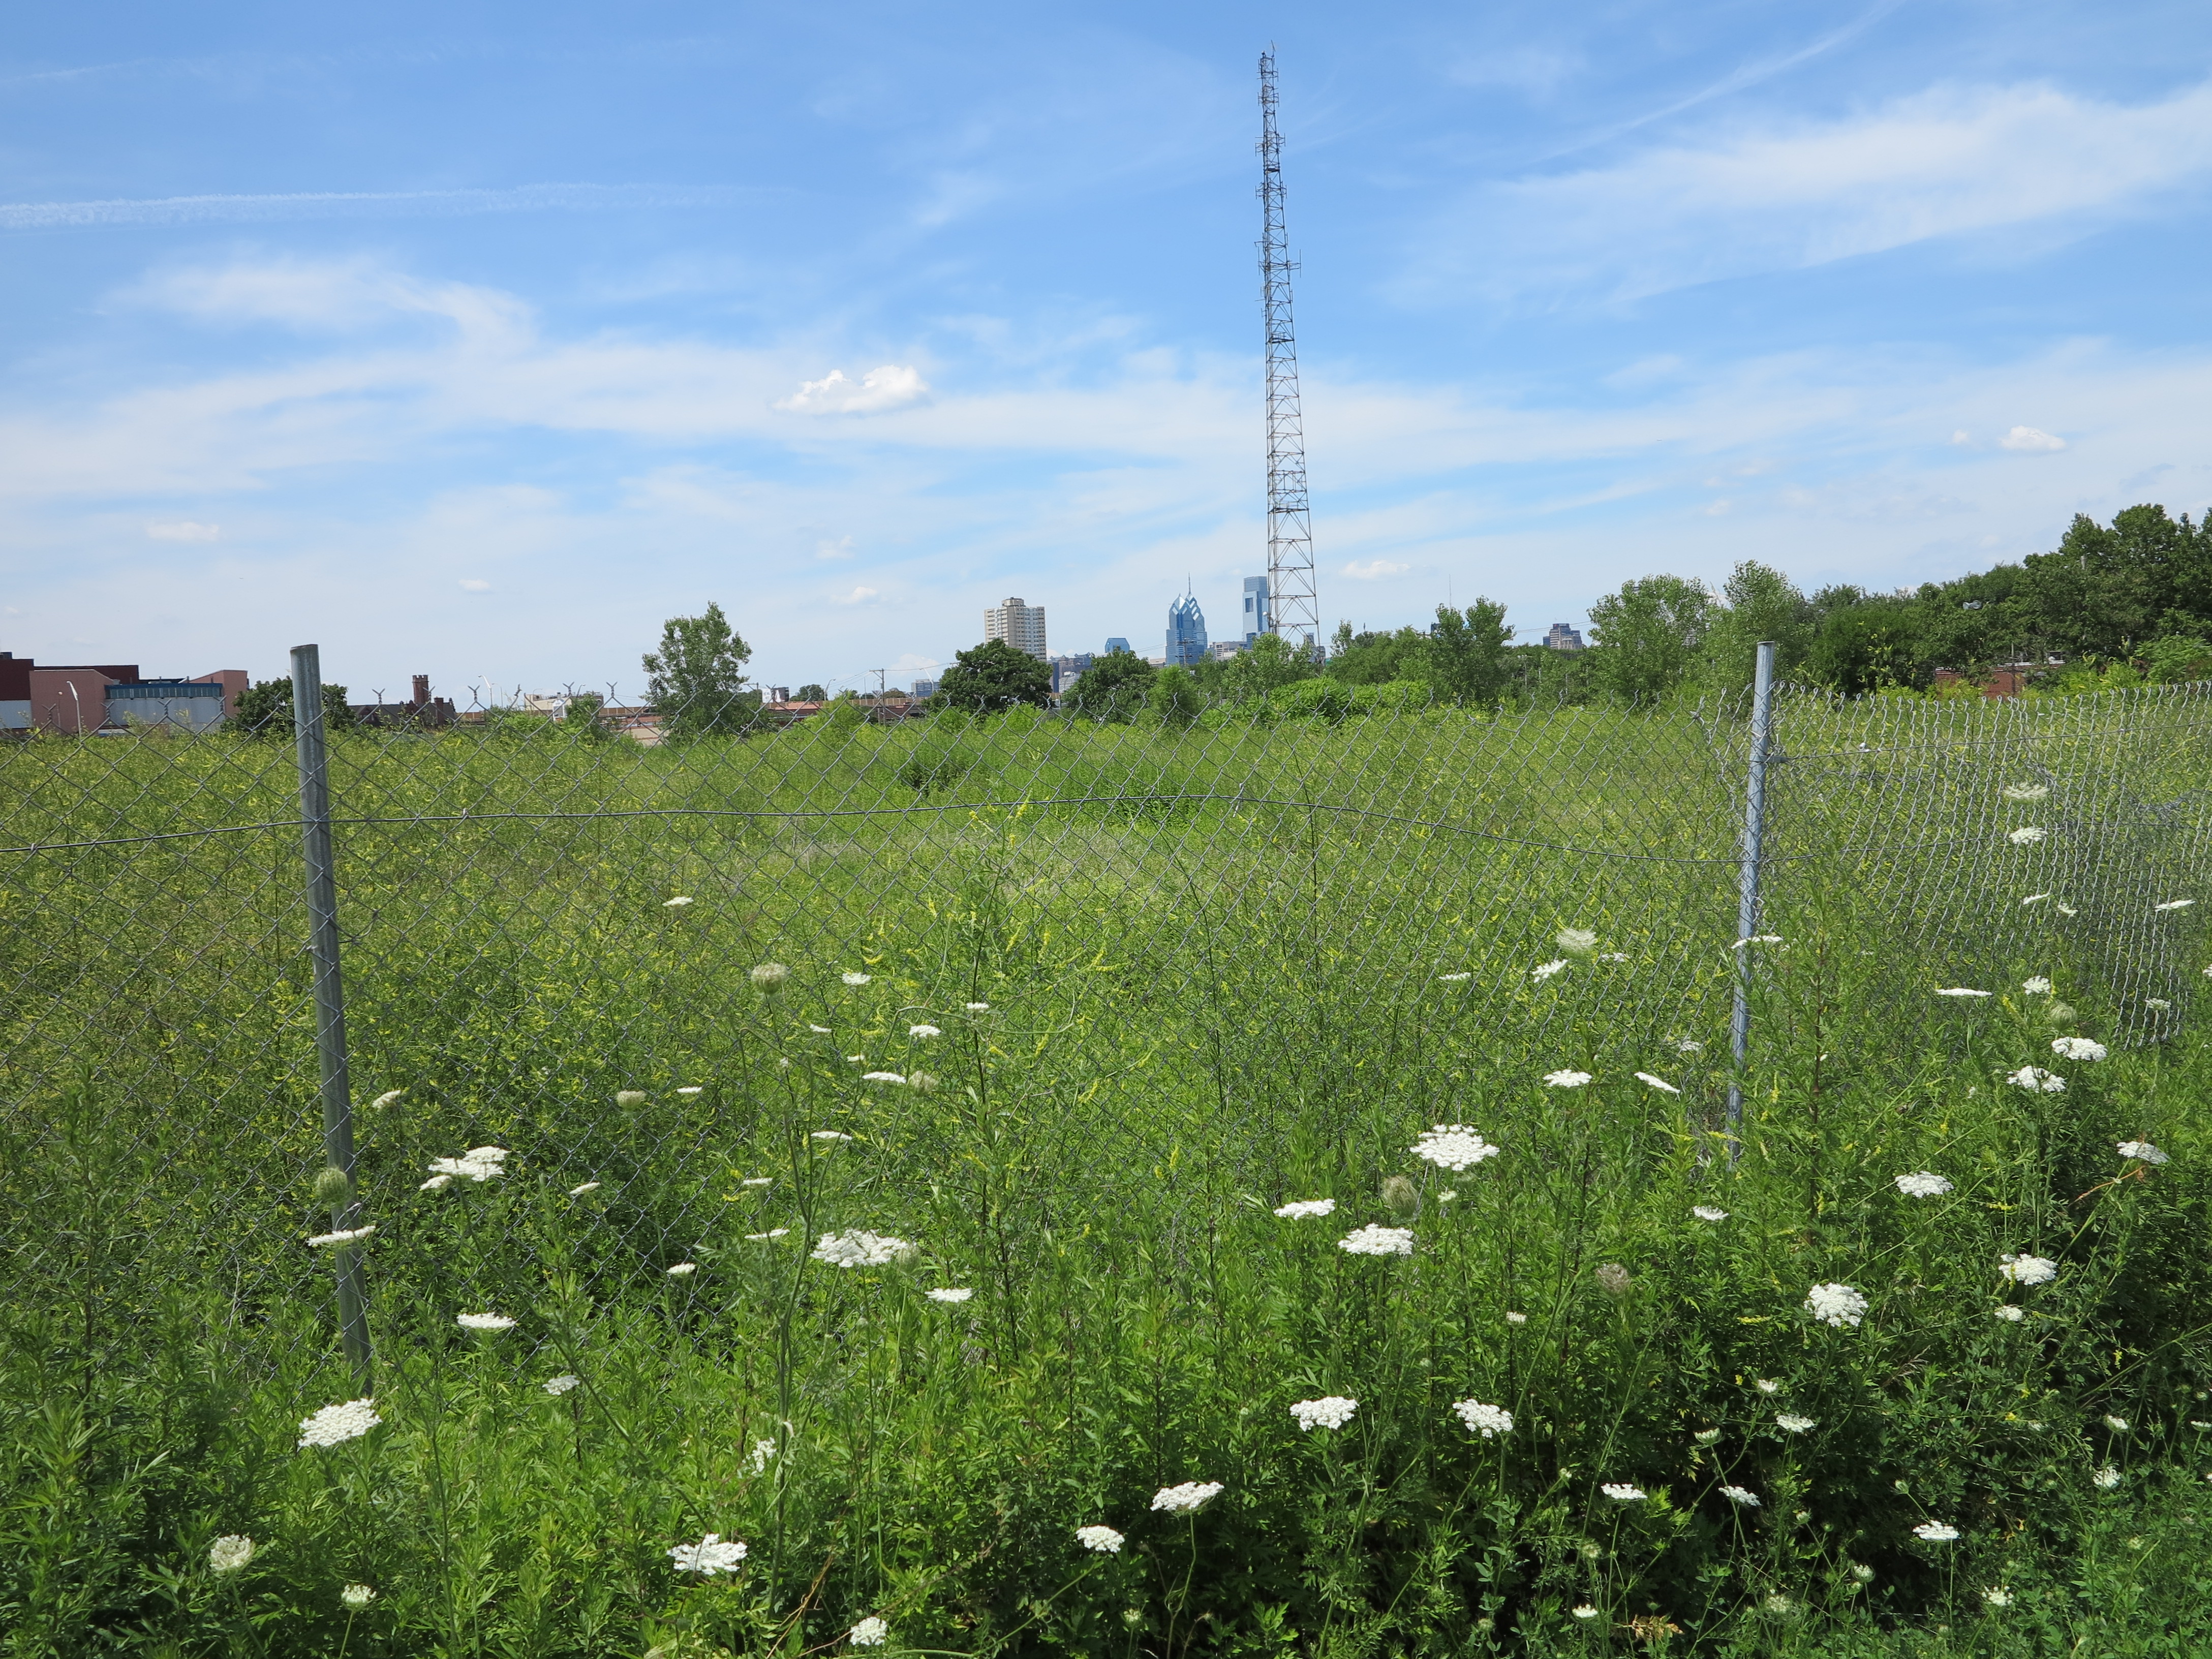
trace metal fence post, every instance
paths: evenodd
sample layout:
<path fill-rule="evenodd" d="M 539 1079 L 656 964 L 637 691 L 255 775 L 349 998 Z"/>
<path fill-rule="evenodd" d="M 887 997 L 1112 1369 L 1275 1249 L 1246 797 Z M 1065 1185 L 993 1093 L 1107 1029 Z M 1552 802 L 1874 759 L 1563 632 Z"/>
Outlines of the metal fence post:
<path fill-rule="evenodd" d="M 290 656 L 316 1023 L 325 1166 L 343 1171 L 348 1183 L 344 1200 L 330 1212 L 334 1231 L 360 1226 L 360 1203 L 350 1189 L 355 1162 L 330 808 L 319 646 L 309 644 L 293 648 Z M 339 1321 L 345 1354 L 364 1393 L 371 1388 L 372 1353 L 362 1288 L 358 1249 L 349 1243 L 334 1248 Z"/>
<path fill-rule="evenodd" d="M 1739 1154 L 1743 1073 L 1747 1060 L 1750 1021 L 1749 996 L 1753 968 L 1753 939 L 1759 924 L 1766 768 L 1771 739 L 1772 681 L 1777 645 L 1773 641 L 1758 644 L 1753 699 L 1746 811 L 1741 844 L 1735 955 L 1737 963 L 1731 1025 L 1732 1066 L 1726 1108 L 1731 1164 Z"/>

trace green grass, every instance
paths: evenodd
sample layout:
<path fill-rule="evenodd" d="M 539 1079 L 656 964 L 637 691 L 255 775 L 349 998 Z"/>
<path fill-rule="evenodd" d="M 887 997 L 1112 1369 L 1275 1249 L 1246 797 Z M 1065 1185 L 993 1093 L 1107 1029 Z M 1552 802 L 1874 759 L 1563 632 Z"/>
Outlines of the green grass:
<path fill-rule="evenodd" d="M 1741 1147 L 1723 1136 L 1743 735 L 1738 722 L 1583 710 L 1498 721 L 1449 713 L 1159 731 L 1024 720 L 646 750 L 572 740 L 344 738 L 332 756 L 379 1428 L 341 1447 L 295 1448 L 307 1414 L 353 1397 L 308 1190 L 320 1160 L 295 830 L 14 854 L 4 870 L 0 1144 L 0 1653 L 622 1654 L 820 1650 L 879 1615 L 894 1651 L 958 1653 L 2185 1653 L 2212 1612 L 2196 1528 L 2209 1502 L 2205 1060 L 2186 1014 L 2203 960 L 2193 912 L 2152 910 L 2202 880 L 2205 726 L 2192 696 L 2153 692 L 2016 710 L 1945 704 L 1793 705 L 1783 721 L 1770 879 Z M 0 751 L 15 847 L 278 823 L 293 811 L 283 746 L 145 739 Z M 914 1242 L 913 1260 L 845 1270 L 811 1259 L 813 1239 L 859 1228 Z M 1503 1152 L 1455 1175 L 1411 1155 L 1430 1124 L 1471 1124 Z M 667 1550 L 711 1532 L 749 1546 L 742 1572 L 707 1583 L 675 1573 Z M 429 1162 L 489 1143 L 511 1150 L 505 1177 L 420 1191 Z M 1355 1257 L 1337 1242 L 1363 1224 L 1411 1227 L 1411 1256 Z M 1819 1323 L 1806 1292 L 1837 1281 L 1869 1298 L 1861 1326 Z M 1288 1406 L 1328 1394 L 1360 1401 L 1345 1428 L 1300 1431 Z M 1152 1512 L 1158 1487 L 1222 1481 L 1194 1518 Z M 2008 1287 L 1999 1258 L 2026 1250 L 2060 1264 L 2051 1285 Z M 1510 1410 L 1513 1431 L 1484 1441 L 1452 1412 L 1469 1398 Z M 233 1575 L 210 1570 L 213 1539 L 246 1534 L 258 1553 Z M 2002 1083 L 2031 1061 L 2066 1076 L 2063 1095 Z M 2063 1034 L 2104 1040 L 2104 1061 L 2054 1057 Z M 1893 1179 L 1924 1169 L 1955 1189 L 1915 1200 Z M 1118 1555 L 1082 1550 L 1085 1524 L 1125 1533 Z M 1333 1216 L 1279 1219 L 1285 1200 L 1326 1197 Z M 516 1328 L 466 1334 L 455 1316 L 491 1310 Z M 774 997 L 746 977 L 763 961 L 793 969 Z M 2142 1138 L 2172 1157 L 2150 1168 L 2113 1151 Z M 1594 929 L 1594 955 L 1562 953 L 1561 926 Z"/>

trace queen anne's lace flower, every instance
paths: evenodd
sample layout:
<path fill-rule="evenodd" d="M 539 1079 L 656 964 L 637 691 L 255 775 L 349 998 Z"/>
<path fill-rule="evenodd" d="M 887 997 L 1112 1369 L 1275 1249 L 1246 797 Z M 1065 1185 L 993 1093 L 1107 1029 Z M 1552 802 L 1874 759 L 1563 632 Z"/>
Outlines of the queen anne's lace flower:
<path fill-rule="evenodd" d="M 495 1146 L 472 1148 L 456 1158 L 434 1159 L 428 1167 L 434 1176 L 446 1178 L 423 1183 L 425 1188 L 434 1189 L 453 1178 L 463 1178 L 479 1183 L 502 1177 L 506 1172 L 504 1164 L 509 1154 L 507 1150 Z"/>
<path fill-rule="evenodd" d="M 602 1183 L 597 1181 L 591 1181 L 580 1184 L 568 1190 L 568 1195 L 573 1198 L 586 1195 L 600 1188 Z"/>
<path fill-rule="evenodd" d="M 1836 1282 L 1814 1285 L 1803 1304 L 1807 1311 L 1821 1322 L 1833 1328 L 1855 1327 L 1860 1325 L 1869 1305 L 1867 1298 L 1851 1286 Z"/>
<path fill-rule="evenodd" d="M 2046 838 L 2048 831 L 2039 827 L 2028 826 L 2013 830 L 2007 838 L 2014 845 L 2032 845 L 2041 842 Z"/>
<path fill-rule="evenodd" d="M 1160 1489 L 1156 1494 L 1150 1507 L 1153 1510 L 1178 1515 L 1194 1512 L 1224 1489 L 1221 1482 L 1187 1482 Z"/>
<path fill-rule="evenodd" d="M 1737 1486 L 1727 1485 L 1720 1488 L 1721 1492 L 1734 1504 L 1741 1507 L 1757 1508 L 1762 1506 L 1761 1500 L 1757 1495 L 1747 1489 Z"/>
<path fill-rule="evenodd" d="M 810 1139 L 816 1142 L 827 1143 L 848 1142 L 854 1139 L 851 1134 L 836 1130 L 818 1130 L 810 1133 Z"/>
<path fill-rule="evenodd" d="M 2158 903 L 2154 908 L 2154 913 L 2165 913 L 2177 911 L 2192 907 L 2196 902 L 2190 898 L 2182 898 Z"/>
<path fill-rule="evenodd" d="M 2029 1254 L 2006 1255 L 2001 1258 L 1999 1271 L 2004 1277 L 2021 1285 L 2035 1285 L 2050 1282 L 2057 1277 L 2057 1264 L 2055 1261 Z"/>
<path fill-rule="evenodd" d="M 914 1247 L 902 1239 L 858 1230 L 843 1234 L 828 1233 L 822 1235 L 812 1254 L 814 1259 L 842 1268 L 880 1267 L 892 1263 Z"/>
<path fill-rule="evenodd" d="M 1511 1431 L 1515 1424 L 1511 1413 L 1503 1407 L 1489 1404 L 1471 1398 L 1455 1402 L 1451 1408 L 1459 1417 L 1468 1430 L 1486 1439 Z"/>
<path fill-rule="evenodd" d="M 863 1080 L 896 1085 L 904 1085 L 908 1080 L 904 1075 L 890 1071 L 872 1071 L 863 1074 Z"/>
<path fill-rule="evenodd" d="M 2106 1059 L 2108 1052 L 2106 1047 L 2092 1039 L 2076 1036 L 2061 1036 L 2051 1042 L 2052 1052 L 2062 1058 L 2082 1061 L 2100 1061 Z"/>
<path fill-rule="evenodd" d="M 2002 1586 L 1994 1586 L 1983 1589 L 1982 1595 L 1984 1602 L 1992 1607 L 2003 1608 L 2012 1605 L 2014 1598 L 2008 1589 Z"/>
<path fill-rule="evenodd" d="M 1539 965 L 1530 972 L 1533 982 L 1541 983 L 1565 969 L 1569 965 L 1564 957 L 1546 962 Z"/>
<path fill-rule="evenodd" d="M 888 1624 L 881 1617 L 872 1615 L 859 1621 L 848 1633 L 848 1643 L 856 1647 L 878 1647 L 886 1644 L 890 1632 Z"/>
<path fill-rule="evenodd" d="M 1422 1133 L 1412 1150 L 1414 1155 L 1455 1174 L 1499 1154 L 1502 1149 L 1486 1141 L 1472 1127 L 1462 1124 L 1438 1124 Z"/>
<path fill-rule="evenodd" d="M 697 1266 L 696 1262 L 686 1261 L 672 1265 L 665 1270 L 666 1275 L 672 1277 L 687 1277 L 696 1273 Z"/>
<path fill-rule="evenodd" d="M 975 1293 L 972 1288 L 960 1287 L 939 1287 L 929 1290 L 927 1294 L 928 1299 L 941 1304 L 959 1304 L 968 1302 Z"/>
<path fill-rule="evenodd" d="M 744 1236 L 747 1242 L 768 1242 L 787 1236 L 790 1229 L 780 1227 L 761 1232 L 750 1233 Z"/>
<path fill-rule="evenodd" d="M 2118 1143 L 2116 1150 L 2124 1158 L 2154 1165 L 2164 1165 L 2170 1162 L 2169 1155 L 2151 1142 L 2133 1140 Z"/>
<path fill-rule="evenodd" d="M 2050 792 L 2047 785 L 2031 782 L 2008 784 L 2000 791 L 2005 799 L 2016 801 L 2033 801 L 2045 799 Z"/>
<path fill-rule="evenodd" d="M 1944 1176 L 1931 1172 L 1921 1171 L 1898 1176 L 1894 1180 L 1895 1188 L 1903 1195 L 1914 1198 L 1924 1198 L 1947 1195 L 1954 1190 L 1954 1183 Z"/>
<path fill-rule="evenodd" d="M 512 1328 L 518 1322 L 513 1317 L 490 1313 L 463 1313 L 457 1316 L 457 1324 L 463 1329 L 491 1332 L 499 1332 Z"/>
<path fill-rule="evenodd" d="M 707 1577 L 735 1572 L 748 1553 L 747 1545 L 734 1540 L 726 1540 L 710 1532 L 697 1545 L 684 1544 L 668 1549 L 676 1571 L 696 1573 Z"/>
<path fill-rule="evenodd" d="M 848 971 L 842 975 L 842 982 L 850 987 L 864 986 L 871 982 L 872 976 L 864 973 Z"/>
<path fill-rule="evenodd" d="M 1546 1086 L 1567 1089 L 1579 1088 L 1587 1085 L 1592 1079 L 1592 1074 L 1571 1069 L 1561 1069 L 1546 1074 L 1541 1080 Z"/>
<path fill-rule="evenodd" d="M 1729 1212 L 1712 1206 L 1699 1205 L 1692 1206 L 1692 1214 L 1705 1222 L 1717 1224 L 1729 1218 Z"/>
<path fill-rule="evenodd" d="M 1439 982 L 1454 984 L 1467 982 L 1472 979 L 1472 973 L 1463 971 L 1441 975 L 1437 976 Z"/>
<path fill-rule="evenodd" d="M 1796 1413 L 1778 1413 L 1776 1425 L 1786 1432 L 1802 1433 L 1808 1431 L 1817 1425 L 1817 1419 Z"/>
<path fill-rule="evenodd" d="M 1100 1553 L 1121 1553 L 1125 1540 L 1123 1534 L 1112 1528 L 1102 1525 L 1090 1525 L 1075 1529 L 1075 1537 L 1082 1547 Z"/>
<path fill-rule="evenodd" d="M 1599 1609 L 1589 1604 L 1580 1604 L 1571 1609 L 1571 1616 L 1580 1621 L 1587 1621 L 1599 1618 Z"/>
<path fill-rule="evenodd" d="M 2066 1085 L 2063 1077 L 2033 1065 L 2024 1066 L 2006 1077 L 2005 1081 L 2008 1084 L 2034 1091 L 2048 1093 L 2065 1092 Z"/>
<path fill-rule="evenodd" d="M 1633 1074 L 1636 1079 L 1651 1087 L 1671 1095 L 1679 1095 L 1681 1091 L 1679 1087 L 1652 1073 L 1639 1071 Z"/>
<path fill-rule="evenodd" d="M 1337 1429 L 1350 1420 L 1355 1413 L 1358 1403 L 1356 1399 L 1336 1396 L 1326 1396 L 1293 1403 L 1289 1409 L 1301 1430 L 1309 1431 L 1316 1427 Z"/>
<path fill-rule="evenodd" d="M 301 1421 L 299 1449 L 328 1447 L 361 1437 L 382 1422 L 368 1396 L 355 1401 L 324 1407 Z"/>
<path fill-rule="evenodd" d="M 1504 1317 L 1510 1325 L 1522 1326 L 1528 1324 L 1528 1316 L 1524 1311 L 1508 1311 Z"/>
<path fill-rule="evenodd" d="M 748 1472 L 755 1477 L 763 1474 L 776 1455 L 778 1449 L 775 1442 L 770 1438 L 761 1438 L 755 1441 L 748 1457 Z"/>
<path fill-rule="evenodd" d="M 677 908 L 688 907 L 695 902 L 691 897 L 685 896 L 676 896 L 664 902 L 663 908 Z"/>
<path fill-rule="evenodd" d="M 969 1001 L 963 1005 L 966 1011 L 972 1012 L 988 1012 L 992 1006 L 986 1001 Z"/>
<path fill-rule="evenodd" d="M 226 1574 L 241 1570 L 252 1561 L 257 1549 L 251 1536 L 242 1534 L 227 1534 L 216 1538 L 210 1547 L 209 1565 L 210 1571 L 217 1574 Z"/>
<path fill-rule="evenodd" d="M 370 1224 L 362 1227 L 349 1231 L 340 1231 L 309 1237 L 306 1242 L 312 1247 L 322 1247 L 353 1243 L 369 1237 L 377 1231 L 376 1224 Z"/>
<path fill-rule="evenodd" d="M 374 1111 L 380 1111 L 388 1109 L 405 1095 L 407 1091 L 404 1088 L 389 1091 L 377 1097 L 369 1103 L 368 1109 Z"/>
<path fill-rule="evenodd" d="M 2018 1323 L 2026 1319 L 2026 1309 L 2012 1304 L 2000 1304 L 1992 1310 L 1996 1318 L 2005 1322 Z"/>
<path fill-rule="evenodd" d="M 1936 989 L 1935 995 L 1954 998 L 1984 999 L 1994 995 L 1990 992 L 1967 988 L 1948 988 Z"/>
<path fill-rule="evenodd" d="M 1411 1255 L 1413 1249 L 1413 1234 L 1410 1229 L 1388 1227 L 1377 1224 L 1369 1224 L 1356 1231 L 1340 1241 L 1339 1248 L 1351 1254 L 1377 1256 Z"/>
<path fill-rule="evenodd" d="M 1596 936 L 1594 931 L 1563 927 L 1555 935 L 1556 942 L 1562 950 L 1571 955 L 1587 953 L 1595 949 Z"/>
<path fill-rule="evenodd" d="M 1693 1055 L 1702 1053 L 1704 1044 L 1698 1040 L 1689 1038 L 1676 1039 L 1674 1045 L 1679 1052 L 1687 1055 Z"/>
<path fill-rule="evenodd" d="M 1627 1483 L 1606 1483 L 1601 1485 L 1600 1490 L 1607 1498 L 1617 1502 L 1627 1503 L 1644 1499 L 1647 1495 L 1641 1488 Z"/>
<path fill-rule="evenodd" d="M 2100 1490 L 2112 1490 L 2121 1484 L 2123 1476 L 2117 1466 L 2108 1463 L 2096 1469 L 2092 1475 L 2093 1484 Z"/>
<path fill-rule="evenodd" d="M 925 1024 L 915 1024 L 909 1026 L 909 1038 L 922 1040 L 932 1039 L 941 1036 L 941 1029 L 934 1025 Z"/>
<path fill-rule="evenodd" d="M 1291 1201 L 1275 1209 L 1273 1213 L 1279 1218 L 1297 1219 L 1325 1217 L 1334 1212 L 1337 1200 L 1325 1198 L 1317 1200 Z"/>
<path fill-rule="evenodd" d="M 2022 992 L 2031 995 L 2050 994 L 2053 988 L 2052 982 L 2047 976 L 2037 975 L 2022 981 Z"/>
<path fill-rule="evenodd" d="M 349 1609 L 356 1611 L 366 1607 L 375 1599 L 376 1592 L 373 1587 L 360 1583 L 349 1583 L 342 1588 L 340 1598 L 343 1604 Z"/>
<path fill-rule="evenodd" d="M 558 1397 L 569 1392 L 580 1385 L 581 1380 L 577 1375 L 563 1373 L 549 1379 L 541 1386 L 549 1395 Z"/>
<path fill-rule="evenodd" d="M 1930 1522 L 1922 1523 L 1912 1529 L 1915 1535 L 1926 1541 L 1934 1542 L 1954 1541 L 1960 1535 L 1957 1528 L 1947 1523 Z"/>

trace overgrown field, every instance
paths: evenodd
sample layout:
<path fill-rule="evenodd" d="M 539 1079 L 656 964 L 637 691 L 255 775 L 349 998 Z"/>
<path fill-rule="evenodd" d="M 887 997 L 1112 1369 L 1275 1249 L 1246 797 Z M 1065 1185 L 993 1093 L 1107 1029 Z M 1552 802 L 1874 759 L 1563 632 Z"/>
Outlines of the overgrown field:
<path fill-rule="evenodd" d="M 2194 1652 L 2212 1612 L 2198 1517 L 2212 1513 L 2209 1075 L 2189 997 L 2203 975 L 2205 711 L 2191 696 L 2133 694 L 2036 710 L 1800 706 L 1782 721 L 1761 940 L 1735 939 L 1741 723 L 1579 710 L 1515 722 L 1437 714 L 1183 732 L 1011 720 L 637 749 L 568 740 L 346 738 L 334 753 L 363 1240 L 310 1247 L 328 1231 L 288 747 L 237 739 L 35 745 L 0 753 L 11 814 L 0 1018 L 1 1652 L 553 1655 L 804 1651 L 1184 1654 Z M 360 1259 L 376 1355 L 364 1388 L 337 1342 L 333 1254 Z M 1729 997 L 1748 956 L 1753 1031 L 1740 1138 L 1726 1134 Z M 1220 1488 L 1181 1513 L 1158 1495 L 1188 1482 Z"/>

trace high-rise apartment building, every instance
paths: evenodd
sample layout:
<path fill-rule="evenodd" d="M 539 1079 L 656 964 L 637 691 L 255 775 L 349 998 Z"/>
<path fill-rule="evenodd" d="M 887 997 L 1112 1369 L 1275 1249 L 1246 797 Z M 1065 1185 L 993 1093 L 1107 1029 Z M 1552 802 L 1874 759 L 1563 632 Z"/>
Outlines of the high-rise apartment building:
<path fill-rule="evenodd" d="M 1264 576 L 1245 577 L 1243 584 L 1241 629 L 1243 644 L 1248 647 L 1255 644 L 1260 636 L 1273 631 L 1267 578 Z"/>
<path fill-rule="evenodd" d="M 1166 633 L 1165 665 L 1194 666 L 1206 656 L 1207 637 L 1202 612 L 1194 597 L 1188 593 L 1171 605 Z"/>
<path fill-rule="evenodd" d="M 1545 646 L 1553 649 L 1568 652 L 1579 652 L 1584 648 L 1584 642 L 1579 631 L 1563 623 L 1554 623 L 1542 641 Z"/>
<path fill-rule="evenodd" d="M 1043 606 L 1030 606 L 1019 597 L 1010 597 L 1000 605 L 985 609 L 985 641 L 1002 641 L 1015 649 L 1048 663 L 1046 629 L 1046 613 Z"/>

